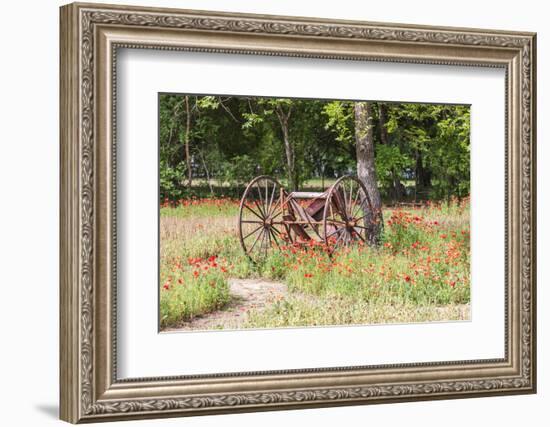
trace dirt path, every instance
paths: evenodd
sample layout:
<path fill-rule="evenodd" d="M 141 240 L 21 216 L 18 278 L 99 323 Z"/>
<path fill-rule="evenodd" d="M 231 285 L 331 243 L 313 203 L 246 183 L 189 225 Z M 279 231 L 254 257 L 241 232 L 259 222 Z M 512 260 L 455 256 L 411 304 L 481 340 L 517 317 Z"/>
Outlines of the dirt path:
<path fill-rule="evenodd" d="M 284 298 L 289 293 L 285 284 L 264 279 L 230 279 L 229 282 L 232 300 L 223 310 L 219 310 L 183 323 L 177 327 L 173 328 L 167 328 L 166 331 L 196 330 L 225 329 L 234 329 L 239 328 L 246 318 L 246 312 L 252 309 L 262 310 L 276 301 Z"/>

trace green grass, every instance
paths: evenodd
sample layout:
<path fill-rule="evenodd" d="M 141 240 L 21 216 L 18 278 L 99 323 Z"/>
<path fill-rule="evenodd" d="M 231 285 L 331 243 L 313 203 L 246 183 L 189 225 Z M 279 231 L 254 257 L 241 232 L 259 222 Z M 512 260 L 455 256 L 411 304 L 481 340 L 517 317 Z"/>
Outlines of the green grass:
<path fill-rule="evenodd" d="M 469 205 L 467 201 L 431 205 L 427 208 L 384 210 L 385 225 L 382 246 L 377 250 L 362 245 L 340 250 L 331 259 L 318 247 L 286 247 L 281 251 L 274 251 L 259 265 L 252 264 L 244 255 L 236 233 L 238 204 L 226 199 L 222 202 L 201 202 L 173 208 L 161 208 L 161 327 L 168 327 L 221 308 L 230 300 L 228 281 L 230 277 L 245 278 L 263 277 L 287 283 L 289 291 L 287 298 L 264 310 L 249 311 L 244 327 L 265 327 L 420 321 L 458 319 L 461 315 L 458 308 L 470 302 Z M 215 256 L 214 267 L 208 259 Z M 200 276 L 193 275 L 199 269 Z M 180 278 L 185 285 L 177 283 Z"/>
<path fill-rule="evenodd" d="M 406 323 L 431 321 L 462 320 L 469 318 L 469 306 L 453 305 L 441 307 L 427 306 L 421 306 L 413 304 L 399 304 L 385 305 L 378 303 L 371 303 L 361 300 L 333 296 L 314 300 L 292 295 L 288 298 L 277 302 L 264 311 L 254 311 L 249 314 L 244 327 L 251 328 L 267 328 L 292 327 L 342 325 L 352 325 L 386 323 Z"/>
<path fill-rule="evenodd" d="M 174 268 L 171 272 L 165 273 L 160 297 L 161 327 L 172 326 L 179 322 L 191 319 L 195 316 L 221 308 L 230 300 L 229 288 L 226 276 L 221 270 L 204 264 L 194 266 L 193 270 L 181 268 Z"/>
<path fill-rule="evenodd" d="M 462 274 L 462 266 L 449 265 L 443 260 L 437 263 L 427 263 L 425 257 L 411 261 L 408 257 L 401 255 L 394 255 L 383 250 L 379 251 L 358 247 L 328 260 L 308 254 L 289 263 L 283 279 L 293 291 L 321 297 L 334 296 L 372 303 L 391 304 L 442 305 L 456 303 L 466 303 L 469 299 L 469 278 Z M 427 269 L 431 269 L 427 275 L 423 272 Z M 454 281 L 454 286 L 449 285 Z"/>

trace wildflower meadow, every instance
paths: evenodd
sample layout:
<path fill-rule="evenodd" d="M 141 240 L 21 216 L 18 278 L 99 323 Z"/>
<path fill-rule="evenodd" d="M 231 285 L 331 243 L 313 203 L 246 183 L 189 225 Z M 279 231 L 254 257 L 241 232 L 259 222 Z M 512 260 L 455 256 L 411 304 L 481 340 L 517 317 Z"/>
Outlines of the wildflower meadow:
<path fill-rule="evenodd" d="M 288 290 L 284 296 L 275 295 L 261 306 L 248 308 L 210 327 L 214 329 L 238 328 L 258 328 L 452 320 L 469 319 L 470 285 L 470 250 L 469 199 L 465 198 L 436 203 L 426 202 L 420 207 L 386 207 L 383 212 L 384 220 L 383 243 L 378 249 L 359 242 L 332 254 L 320 243 L 312 241 L 281 246 L 260 263 L 253 264 L 243 252 L 239 244 L 236 226 L 239 200 L 228 198 L 193 198 L 171 202 L 166 201 L 161 204 L 160 302 L 161 328 L 177 328 L 199 317 L 223 310 L 233 302 L 229 284 L 232 279 L 259 279 L 284 283 Z"/>

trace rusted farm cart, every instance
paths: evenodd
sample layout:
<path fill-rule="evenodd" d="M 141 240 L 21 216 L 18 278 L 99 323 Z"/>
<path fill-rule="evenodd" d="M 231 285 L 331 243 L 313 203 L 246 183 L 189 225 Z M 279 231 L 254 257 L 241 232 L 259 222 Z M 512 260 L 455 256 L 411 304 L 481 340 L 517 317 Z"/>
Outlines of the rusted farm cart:
<path fill-rule="evenodd" d="M 241 245 L 248 257 L 254 261 L 266 256 L 270 250 L 275 250 L 289 244 L 302 243 L 315 243 L 324 244 L 329 253 L 342 246 L 348 246 L 355 242 L 368 242 L 367 224 L 372 218 L 372 205 L 367 191 L 363 183 L 354 176 L 343 176 L 324 192 L 287 192 L 276 179 L 269 176 L 258 176 L 249 183 L 245 190 L 240 203 L 238 228 Z"/>

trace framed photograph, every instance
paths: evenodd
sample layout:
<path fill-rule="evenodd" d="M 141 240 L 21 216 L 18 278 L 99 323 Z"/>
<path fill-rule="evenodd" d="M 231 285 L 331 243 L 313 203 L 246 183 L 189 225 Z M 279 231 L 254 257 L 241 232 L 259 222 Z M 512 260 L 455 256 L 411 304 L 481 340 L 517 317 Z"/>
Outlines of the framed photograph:
<path fill-rule="evenodd" d="M 531 393 L 536 392 L 536 210 L 535 153 L 536 36 L 530 33 L 194 11 L 75 3 L 61 7 L 60 118 L 61 151 L 60 322 L 61 419 L 74 423 L 85 422 Z"/>

